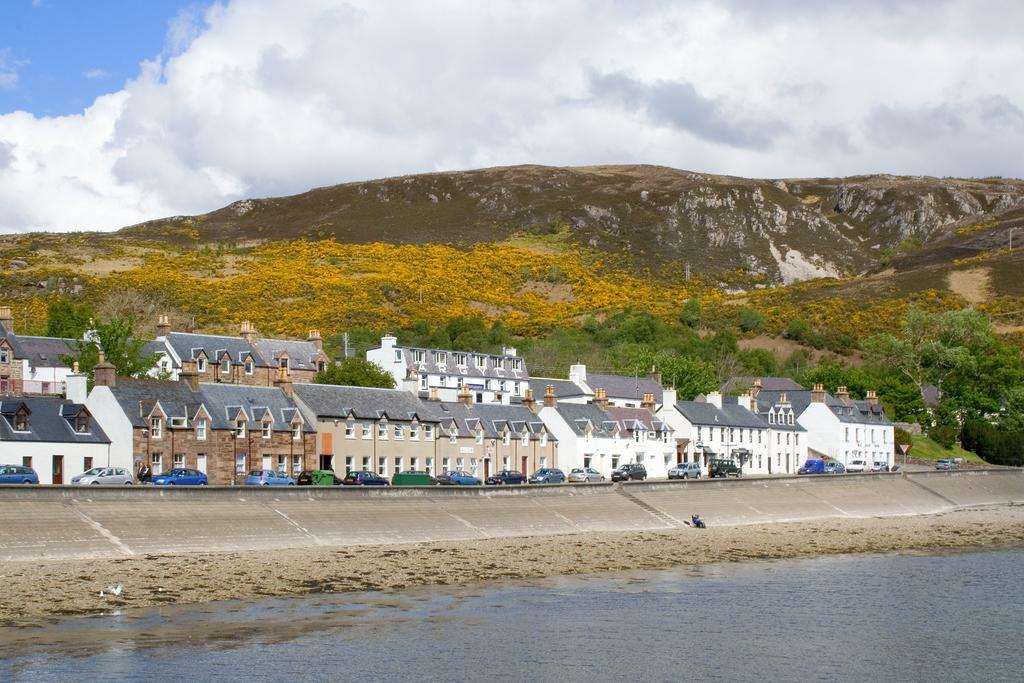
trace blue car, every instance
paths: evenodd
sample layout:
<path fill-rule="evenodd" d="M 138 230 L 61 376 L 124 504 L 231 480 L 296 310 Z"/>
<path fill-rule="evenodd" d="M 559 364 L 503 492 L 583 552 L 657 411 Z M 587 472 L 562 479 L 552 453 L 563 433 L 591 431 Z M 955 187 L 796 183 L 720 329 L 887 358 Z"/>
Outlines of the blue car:
<path fill-rule="evenodd" d="M 443 485 L 452 485 L 473 486 L 482 484 L 480 479 L 462 470 L 454 470 L 445 473 L 437 477 L 438 484 Z"/>
<path fill-rule="evenodd" d="M 168 472 L 153 476 L 151 482 L 153 485 L 166 486 L 204 486 L 208 484 L 207 475 L 197 470 L 184 468 L 174 468 Z"/>
<path fill-rule="evenodd" d="M 566 482 L 566 476 L 563 471 L 553 468 L 543 468 L 536 471 L 529 479 L 529 483 L 534 484 L 560 484 Z"/>
<path fill-rule="evenodd" d="M 820 459 L 808 459 L 798 470 L 798 475 L 818 474 L 822 474 L 826 473 L 826 466 L 824 461 Z"/>
<path fill-rule="evenodd" d="M 244 481 L 244 485 L 267 486 L 293 486 L 297 484 L 296 480 L 284 473 L 270 469 L 252 470 Z"/>
<path fill-rule="evenodd" d="M 37 473 L 30 467 L 19 465 L 0 465 L 0 484 L 39 484 Z"/>

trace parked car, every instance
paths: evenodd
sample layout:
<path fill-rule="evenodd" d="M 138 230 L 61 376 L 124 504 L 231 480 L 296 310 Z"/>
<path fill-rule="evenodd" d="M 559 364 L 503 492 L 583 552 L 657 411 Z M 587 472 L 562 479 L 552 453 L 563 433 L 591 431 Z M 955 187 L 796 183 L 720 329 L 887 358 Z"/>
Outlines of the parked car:
<path fill-rule="evenodd" d="M 153 476 L 151 484 L 155 485 L 174 486 L 203 486 L 208 484 L 208 480 L 207 475 L 197 470 L 184 468 L 174 468 L 168 472 Z"/>
<path fill-rule="evenodd" d="M 847 472 L 854 473 L 860 473 L 868 470 L 868 464 L 866 460 L 860 459 L 853 459 L 846 466 Z"/>
<path fill-rule="evenodd" d="M 568 480 L 574 482 L 600 482 L 605 480 L 605 477 L 599 472 L 593 468 L 589 467 L 583 468 L 573 468 L 568 476 Z"/>
<path fill-rule="evenodd" d="M 619 481 L 638 480 L 645 480 L 647 476 L 646 469 L 644 465 L 636 463 L 629 463 L 621 465 L 612 471 L 611 478 L 613 482 Z"/>
<path fill-rule="evenodd" d="M 952 470 L 959 469 L 959 464 L 955 460 L 951 459 L 940 459 L 936 461 L 935 469 L 940 470 Z"/>
<path fill-rule="evenodd" d="M 809 459 L 798 469 L 797 474 L 800 475 L 823 474 L 826 472 L 825 462 L 821 459 Z"/>
<path fill-rule="evenodd" d="M 709 463 L 709 478 L 734 476 L 738 478 L 742 476 L 742 468 L 732 460 L 726 459 L 712 459 Z"/>
<path fill-rule="evenodd" d="M 553 468 L 541 468 L 536 471 L 528 480 L 530 484 L 561 484 L 567 481 L 565 473 L 561 470 Z"/>
<path fill-rule="evenodd" d="M 286 473 L 270 469 L 252 470 L 244 481 L 244 485 L 261 486 L 292 486 L 296 485 L 296 480 L 286 474 Z"/>
<path fill-rule="evenodd" d="M 70 479 L 70 484 L 75 485 L 132 485 L 136 482 L 131 472 L 125 468 L 93 468 Z"/>
<path fill-rule="evenodd" d="M 459 470 L 454 470 L 443 473 L 436 478 L 439 485 L 481 485 L 481 480 L 465 471 Z"/>
<path fill-rule="evenodd" d="M 502 470 L 492 475 L 485 480 L 486 485 L 521 485 L 527 483 L 527 476 L 520 472 L 509 470 Z"/>
<path fill-rule="evenodd" d="M 304 486 L 312 485 L 321 486 L 327 486 L 340 485 L 343 481 L 336 476 L 333 470 L 315 470 L 311 471 L 301 471 L 296 480 L 297 485 Z"/>
<path fill-rule="evenodd" d="M 388 480 L 382 476 L 370 471 L 349 471 L 341 482 L 345 485 L 372 486 L 385 486 L 389 485 Z"/>
<path fill-rule="evenodd" d="M 0 465 L 0 484 L 39 484 L 38 476 L 33 468 L 20 465 Z"/>
<path fill-rule="evenodd" d="M 847 470 L 844 464 L 836 461 L 827 461 L 825 464 L 825 474 L 845 474 Z"/>
<path fill-rule="evenodd" d="M 683 462 L 677 464 L 667 471 L 668 479 L 679 479 L 700 478 L 702 475 L 702 469 L 698 463 L 694 462 Z"/>
<path fill-rule="evenodd" d="M 391 484 L 394 486 L 432 486 L 437 484 L 437 480 L 426 471 L 409 470 L 396 473 L 392 478 Z"/>
<path fill-rule="evenodd" d="M 888 472 L 888 463 L 885 461 L 874 461 L 871 468 L 872 472 Z"/>

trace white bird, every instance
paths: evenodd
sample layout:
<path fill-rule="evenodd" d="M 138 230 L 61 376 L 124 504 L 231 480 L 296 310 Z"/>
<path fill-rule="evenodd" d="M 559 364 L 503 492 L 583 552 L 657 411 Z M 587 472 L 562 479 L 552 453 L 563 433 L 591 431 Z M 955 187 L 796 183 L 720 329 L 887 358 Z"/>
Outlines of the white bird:
<path fill-rule="evenodd" d="M 104 597 L 107 593 L 116 597 L 116 596 L 120 596 L 123 591 L 123 585 L 119 583 L 116 587 L 112 586 L 108 586 L 105 593 L 104 591 L 100 590 L 100 597 Z"/>

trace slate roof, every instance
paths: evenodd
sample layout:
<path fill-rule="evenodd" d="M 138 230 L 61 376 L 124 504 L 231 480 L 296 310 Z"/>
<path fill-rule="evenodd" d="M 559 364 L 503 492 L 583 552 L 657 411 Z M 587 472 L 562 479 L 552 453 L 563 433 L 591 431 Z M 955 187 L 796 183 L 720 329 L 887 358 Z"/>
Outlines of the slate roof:
<path fill-rule="evenodd" d="M 652 393 L 656 403 L 661 404 L 663 399 L 663 389 L 659 383 L 648 376 L 630 376 L 591 374 L 587 373 L 585 384 L 593 390 L 604 389 L 609 399 L 617 398 L 641 401 L 645 393 Z"/>
<path fill-rule="evenodd" d="M 526 430 L 532 439 L 539 439 L 542 434 L 547 433 L 547 438 L 553 442 L 554 438 L 537 415 L 521 405 L 479 404 L 466 405 L 460 402 L 423 401 L 423 405 L 440 422 L 443 429 L 448 430 L 454 425 L 459 436 L 468 437 L 474 436 L 481 427 L 486 438 L 501 438 L 507 428 L 516 438 Z"/>
<path fill-rule="evenodd" d="M 209 362 L 216 363 L 223 352 L 227 351 L 233 362 L 241 362 L 246 354 L 251 354 L 256 365 L 260 367 L 270 367 L 269 363 L 247 342 L 240 337 L 176 332 L 171 332 L 165 338 L 169 346 L 173 349 L 174 353 L 181 361 L 193 359 L 199 356 L 200 351 L 204 352 Z M 180 367 L 179 363 L 175 360 L 175 367 Z"/>
<path fill-rule="evenodd" d="M 623 432 L 642 431 L 674 431 L 670 427 L 649 410 L 644 408 L 633 408 L 610 406 L 604 411 L 616 421 Z"/>
<path fill-rule="evenodd" d="M 735 402 L 729 402 L 723 401 L 721 411 L 727 415 L 728 419 L 727 425 L 743 428 L 763 429 L 771 427 L 773 428 L 777 425 L 769 425 L 765 419 Z M 798 425 L 794 424 L 791 428 L 795 431 L 805 431 Z"/>
<path fill-rule="evenodd" d="M 782 377 L 762 377 L 742 376 L 732 378 L 723 383 L 720 388 L 721 393 L 745 393 L 749 391 L 756 379 L 760 379 L 762 383 L 761 390 L 776 391 L 798 391 L 806 389 L 803 386 L 790 378 Z"/>
<path fill-rule="evenodd" d="M 279 366 L 278 360 L 282 351 L 287 353 L 289 360 L 289 368 L 316 371 L 316 358 L 322 353 L 313 342 L 298 340 L 289 340 L 258 338 L 254 342 L 255 349 L 266 362 L 275 367 Z"/>
<path fill-rule="evenodd" d="M 294 390 L 300 401 L 307 406 L 314 415 L 321 418 L 335 418 L 346 419 L 351 415 L 358 419 L 367 419 L 376 420 L 385 416 L 391 420 L 410 420 L 415 416 L 421 421 L 432 421 L 432 413 L 416 396 L 404 390 L 313 384 L 294 384 Z"/>
<path fill-rule="evenodd" d="M 394 350 L 402 352 L 404 362 L 407 369 L 415 369 L 416 373 L 463 377 L 467 379 L 502 379 L 516 381 L 527 381 L 529 377 L 527 365 L 520 355 L 488 354 L 475 352 L 395 346 Z M 434 360 L 436 353 L 444 354 L 445 361 L 443 370 Z M 462 366 L 455 365 L 455 355 L 465 355 L 466 364 Z M 482 369 L 478 367 L 475 358 L 483 355 L 486 359 L 486 367 Z M 424 360 L 420 362 L 414 361 L 414 352 L 422 352 Z M 518 360 L 521 368 L 519 371 L 511 369 L 513 360 Z"/>
<path fill-rule="evenodd" d="M 593 404 L 583 404 L 559 403 L 554 409 L 568 424 L 577 435 L 584 435 L 588 424 L 593 427 L 592 435 L 596 438 L 612 438 L 617 431 L 618 423 L 608 412 Z"/>
<path fill-rule="evenodd" d="M 133 426 L 137 428 L 148 428 L 147 416 L 158 401 L 168 418 L 185 418 L 189 427 L 201 405 L 210 416 L 212 429 L 229 429 L 234 427 L 234 417 L 244 411 L 249 429 L 260 425 L 267 410 L 273 419 L 273 431 L 290 431 L 292 418 L 297 414 L 302 416 L 297 404 L 277 388 L 228 384 L 200 384 L 198 393 L 191 391 L 188 383 L 163 380 L 118 378 L 111 391 Z M 315 431 L 315 424 L 303 417 L 304 431 Z"/>
<path fill-rule="evenodd" d="M 880 405 L 870 406 L 866 401 L 850 399 L 847 403 L 826 392 L 825 403 L 841 422 L 846 423 L 888 425 L 892 425 Z M 793 408 L 795 414 L 798 418 L 807 408 L 811 402 L 811 390 L 801 390 L 799 391 L 785 391 L 787 397 Z M 757 400 L 759 412 L 765 414 L 779 399 L 779 395 L 784 392 L 772 391 L 761 391 L 758 395 Z"/>
<path fill-rule="evenodd" d="M 75 416 L 85 407 L 57 397 L 24 397 L 0 402 L 0 441 L 44 442 L 51 443 L 88 443 L 107 444 L 111 442 L 96 419 L 90 415 L 88 433 L 79 433 L 74 430 Z M 14 432 L 12 419 L 14 413 L 22 403 L 29 411 L 29 432 Z"/>
<path fill-rule="evenodd" d="M 533 390 L 534 398 L 538 402 L 542 401 L 547 386 L 552 385 L 556 398 L 567 398 L 585 396 L 591 395 L 577 384 L 567 379 L 559 379 L 536 377 L 529 378 L 529 386 Z"/>
<path fill-rule="evenodd" d="M 60 355 L 74 354 L 74 339 L 28 336 L 24 336 L 7 333 L 7 338 L 13 350 L 15 358 L 28 360 L 31 367 L 52 367 L 67 368 L 67 364 L 60 360 Z"/>

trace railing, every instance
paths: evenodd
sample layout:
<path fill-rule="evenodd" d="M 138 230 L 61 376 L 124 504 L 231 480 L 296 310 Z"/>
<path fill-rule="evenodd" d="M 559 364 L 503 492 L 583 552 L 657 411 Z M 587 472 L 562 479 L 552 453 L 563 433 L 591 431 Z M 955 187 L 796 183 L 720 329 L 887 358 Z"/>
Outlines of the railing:
<path fill-rule="evenodd" d="M 23 380 L 11 379 L 4 379 L 0 381 L 0 395 L 64 395 L 66 383 L 62 381 Z"/>

